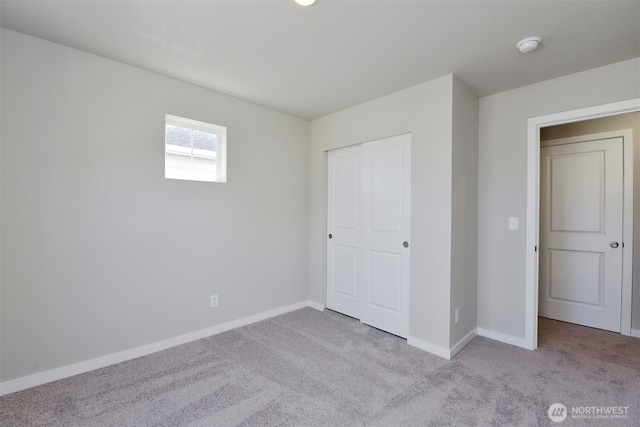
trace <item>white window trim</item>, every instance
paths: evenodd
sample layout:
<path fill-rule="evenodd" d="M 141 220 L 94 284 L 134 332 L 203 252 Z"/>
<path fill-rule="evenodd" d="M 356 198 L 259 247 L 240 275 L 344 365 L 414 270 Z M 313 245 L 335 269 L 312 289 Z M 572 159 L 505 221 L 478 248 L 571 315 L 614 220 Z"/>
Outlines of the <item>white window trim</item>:
<path fill-rule="evenodd" d="M 206 150 L 196 149 L 190 149 L 178 146 L 167 149 L 166 139 L 165 142 L 165 153 L 186 154 L 190 155 L 194 157 L 216 159 L 216 175 L 215 180 L 210 182 L 226 183 L 226 145 L 227 131 L 226 127 L 190 119 L 172 115 L 165 114 L 165 127 L 168 125 L 191 129 L 216 135 L 216 151 L 213 155 Z"/>

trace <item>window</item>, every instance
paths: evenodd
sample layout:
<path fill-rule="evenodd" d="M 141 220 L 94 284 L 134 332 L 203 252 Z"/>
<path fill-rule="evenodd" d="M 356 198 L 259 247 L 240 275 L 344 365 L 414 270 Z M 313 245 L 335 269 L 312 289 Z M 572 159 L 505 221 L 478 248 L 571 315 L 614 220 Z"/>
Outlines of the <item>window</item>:
<path fill-rule="evenodd" d="M 170 115 L 165 115 L 165 178 L 187 180 L 214 182 L 226 182 L 226 128 L 221 126 L 206 123 Z"/>

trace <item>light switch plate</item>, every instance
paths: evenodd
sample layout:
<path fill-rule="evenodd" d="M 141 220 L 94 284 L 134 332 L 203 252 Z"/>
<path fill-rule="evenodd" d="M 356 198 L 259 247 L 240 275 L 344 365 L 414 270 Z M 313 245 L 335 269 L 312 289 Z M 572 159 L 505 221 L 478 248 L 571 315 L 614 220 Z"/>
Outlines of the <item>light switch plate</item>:
<path fill-rule="evenodd" d="M 509 220 L 509 230 L 518 230 L 519 227 L 518 222 L 518 217 L 510 217 Z"/>

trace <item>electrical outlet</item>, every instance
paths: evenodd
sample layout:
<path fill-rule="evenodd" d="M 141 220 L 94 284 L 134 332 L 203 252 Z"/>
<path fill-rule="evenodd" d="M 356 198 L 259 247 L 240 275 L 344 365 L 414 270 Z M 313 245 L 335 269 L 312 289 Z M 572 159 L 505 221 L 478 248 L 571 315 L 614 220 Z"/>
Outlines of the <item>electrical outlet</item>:
<path fill-rule="evenodd" d="M 455 316 L 454 314 L 455 320 L 455 324 L 459 323 L 459 308 L 456 308 L 455 311 Z"/>
<path fill-rule="evenodd" d="M 217 294 L 215 295 L 211 295 L 210 300 L 210 307 L 213 308 L 218 306 L 218 296 Z"/>
<path fill-rule="evenodd" d="M 518 218 L 519 217 L 510 217 L 509 220 L 509 230 L 517 230 L 519 229 Z"/>

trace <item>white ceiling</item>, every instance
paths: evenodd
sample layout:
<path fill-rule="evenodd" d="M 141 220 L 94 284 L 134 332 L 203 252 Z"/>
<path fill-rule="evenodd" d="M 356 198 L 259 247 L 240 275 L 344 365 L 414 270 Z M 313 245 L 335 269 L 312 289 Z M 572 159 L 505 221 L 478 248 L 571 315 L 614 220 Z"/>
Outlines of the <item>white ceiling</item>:
<path fill-rule="evenodd" d="M 4 27 L 184 80 L 304 118 L 313 119 L 451 73 L 458 74 L 480 97 L 556 77 L 640 56 L 640 1 L 539 1 L 318 0 L 315 5 L 303 9 L 291 0 L 135 1 L 32 1 L 0 0 L 0 25 Z M 536 34 L 544 39 L 538 50 L 525 56 L 514 45 L 521 39 Z"/>

